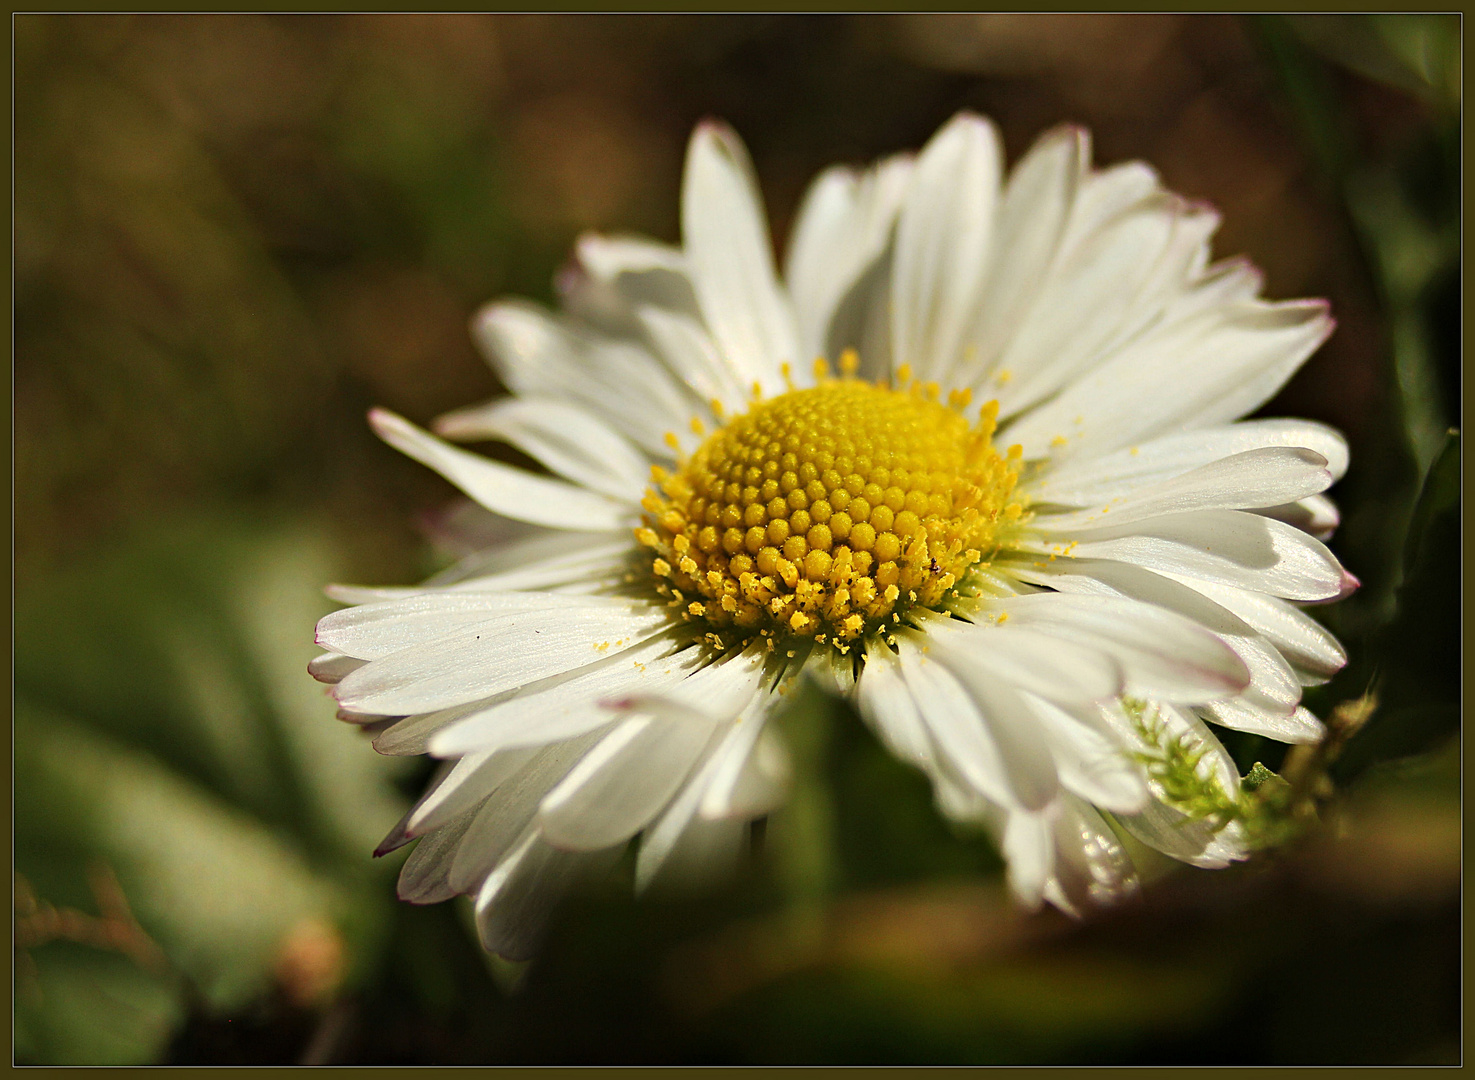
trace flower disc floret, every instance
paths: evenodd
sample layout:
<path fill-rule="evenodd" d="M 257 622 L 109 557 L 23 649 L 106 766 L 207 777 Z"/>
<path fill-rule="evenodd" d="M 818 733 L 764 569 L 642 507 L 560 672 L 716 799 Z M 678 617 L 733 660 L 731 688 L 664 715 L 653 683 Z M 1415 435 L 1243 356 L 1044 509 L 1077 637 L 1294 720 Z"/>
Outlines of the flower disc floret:
<path fill-rule="evenodd" d="M 987 403 L 972 424 L 965 415 L 967 393 L 953 393 L 944 405 L 935 386 L 909 385 L 903 390 L 847 377 L 762 400 L 718 429 L 672 474 L 659 469 L 643 503 L 648 515 L 636 538 L 656 553 L 652 563 L 659 587 L 688 618 L 703 620 L 715 629 L 736 628 L 748 636 L 806 636 L 843 645 L 916 605 L 936 608 L 968 570 L 996 552 L 1002 530 L 1022 516 L 1023 505 L 1012 498 L 1018 477 L 1019 448 L 1001 456 L 991 443 L 998 403 Z"/>

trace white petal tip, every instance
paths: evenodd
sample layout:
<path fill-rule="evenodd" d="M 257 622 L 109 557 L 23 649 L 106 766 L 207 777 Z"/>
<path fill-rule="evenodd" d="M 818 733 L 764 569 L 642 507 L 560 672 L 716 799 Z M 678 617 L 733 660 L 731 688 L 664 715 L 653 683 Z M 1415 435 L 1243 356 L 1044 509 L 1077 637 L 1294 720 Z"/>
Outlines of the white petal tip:
<path fill-rule="evenodd" d="M 410 422 L 396 413 L 384 408 L 376 406 L 370 409 L 367 415 L 368 422 L 373 431 L 382 439 L 392 444 L 395 438 L 413 434 L 416 430 Z"/>
<path fill-rule="evenodd" d="M 359 660 L 331 651 L 313 658 L 307 665 L 308 674 L 317 681 L 330 684 L 336 684 L 350 671 L 359 666 Z"/>
<path fill-rule="evenodd" d="M 991 131 L 994 127 L 993 122 L 985 116 L 970 109 L 961 109 L 948 120 L 939 131 L 939 134 L 959 128 L 971 128 L 975 130 Z"/>
<path fill-rule="evenodd" d="M 1360 579 L 1343 568 L 1337 590 L 1326 597 L 1302 602 L 1303 606 L 1317 606 L 1330 604 L 1338 602 L 1352 595 L 1361 585 Z"/>
<path fill-rule="evenodd" d="M 707 117 L 698 122 L 693 131 L 690 147 L 693 153 L 699 148 L 705 149 L 709 144 L 717 143 L 720 151 L 726 154 L 741 153 L 742 143 L 734 129 L 724 120 L 714 117 Z"/>
<path fill-rule="evenodd" d="M 465 409 L 442 415 L 431 422 L 430 429 L 434 434 L 449 440 L 461 440 L 482 439 L 487 437 L 485 430 L 468 416 Z"/>

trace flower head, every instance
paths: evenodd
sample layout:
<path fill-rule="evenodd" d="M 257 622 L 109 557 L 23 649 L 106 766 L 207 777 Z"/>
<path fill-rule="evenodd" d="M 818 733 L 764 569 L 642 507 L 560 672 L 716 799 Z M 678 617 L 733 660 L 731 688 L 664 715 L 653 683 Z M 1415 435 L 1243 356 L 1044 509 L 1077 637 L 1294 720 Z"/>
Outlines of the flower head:
<path fill-rule="evenodd" d="M 1302 743 L 1323 732 L 1299 696 L 1345 663 L 1340 645 L 1295 604 L 1335 599 L 1356 585 L 1323 544 L 1337 513 L 1322 493 L 1347 467 L 1345 442 L 1319 423 L 1238 419 L 1266 402 L 1332 330 L 1323 302 L 1268 303 L 1248 262 L 1208 260 L 1215 213 L 1171 195 L 1141 163 L 1093 171 L 1085 131 L 1047 132 L 1005 178 L 999 140 L 988 120 L 962 113 L 918 154 L 821 174 L 805 198 L 780 280 L 746 152 L 726 127 L 700 125 L 686 157 L 680 249 L 640 239 L 585 236 L 560 283 L 564 312 L 496 302 L 476 319 L 478 339 L 512 396 L 441 417 L 443 439 L 505 440 L 548 467 L 548 478 L 471 454 L 382 410 L 370 417 L 381 437 L 451 480 L 479 507 L 450 524 L 476 551 L 417 589 L 335 589 L 352 606 L 322 619 L 314 674 L 331 684 L 346 718 L 377 726 L 380 751 L 444 758 L 440 776 L 380 850 L 420 839 L 401 873 L 401 896 L 420 903 L 472 892 L 486 947 L 525 956 L 555 891 L 613 861 L 638 834 L 637 884 L 717 873 L 740 853 L 747 822 L 779 806 L 790 770 L 781 741 L 765 725 L 787 687 L 804 674 L 851 698 L 888 749 L 930 776 L 941 812 L 990 829 L 1005 855 L 1015 896 L 1073 911 L 1132 892 L 1136 878 L 1111 825 L 1196 866 L 1222 866 L 1246 853 L 1234 807 L 1241 779 L 1209 723 Z"/>

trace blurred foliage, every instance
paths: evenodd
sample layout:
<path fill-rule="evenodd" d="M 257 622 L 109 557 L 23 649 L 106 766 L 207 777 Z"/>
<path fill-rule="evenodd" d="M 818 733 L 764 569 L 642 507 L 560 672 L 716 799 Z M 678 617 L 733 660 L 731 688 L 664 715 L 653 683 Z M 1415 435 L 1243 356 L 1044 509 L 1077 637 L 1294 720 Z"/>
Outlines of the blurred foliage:
<path fill-rule="evenodd" d="M 1323 180 L 1344 202 L 1381 300 L 1391 358 L 1390 405 L 1381 419 L 1393 429 L 1390 450 L 1368 475 L 1379 492 L 1376 522 L 1360 522 L 1341 540 L 1383 572 L 1367 580 L 1355 601 L 1339 608 L 1334 628 L 1351 635 L 1390 618 L 1408 519 L 1423 478 L 1443 444 L 1458 400 L 1457 343 L 1446 336 L 1458 323 L 1459 231 L 1459 16 L 1441 16 L 1304 17 L 1262 20 L 1263 39 L 1285 86 L 1287 103 L 1315 156 Z M 1337 63 L 1415 95 L 1425 103 L 1425 122 L 1397 134 L 1390 145 L 1375 146 L 1346 110 Z"/>
<path fill-rule="evenodd" d="M 17 1048 L 24 1058 L 72 1063 L 156 1061 L 188 1009 L 224 1015 L 244 1010 L 271 990 L 298 1007 L 312 1006 L 360 980 L 380 947 L 392 900 L 385 874 L 362 857 L 405 809 L 393 780 L 406 762 L 363 754 L 357 729 L 334 721 L 332 704 L 302 673 L 316 651 L 309 637 L 284 635 L 281 627 L 307 628 L 329 608 L 319 585 L 334 569 L 321 537 L 302 524 L 244 523 L 233 516 L 185 522 L 57 574 L 28 581 L 17 599 L 15 766 L 18 971 Z M 79 1009 L 75 989 L 89 987 L 93 1008 Z"/>
<path fill-rule="evenodd" d="M 1459 16 L 1361 15 L 1283 17 L 959 14 L 923 16 L 17 16 L 15 20 L 15 1056 L 25 1063 L 867 1062 L 1432 1063 L 1459 1059 L 1459 435 Z M 380 403 L 420 420 L 497 392 L 465 329 L 477 305 L 506 291 L 550 301 L 552 278 L 578 230 L 642 231 L 674 241 L 681 147 L 697 118 L 721 114 L 750 142 L 778 237 L 817 169 L 917 146 L 960 106 L 995 116 L 1014 158 L 1046 127 L 1071 119 L 1092 128 L 1098 162 L 1149 159 L 1172 188 L 1220 208 L 1219 254 L 1248 253 L 1265 271 L 1270 296 L 1327 295 L 1340 329 L 1265 412 L 1311 416 L 1343 428 L 1353 446 L 1336 549 L 1365 587 L 1348 602 L 1314 610 L 1349 644 L 1350 666 L 1307 700 L 1334 730 L 1323 747 L 1294 749 L 1233 732 L 1225 740 L 1263 800 L 1296 821 L 1287 843 L 1227 872 L 1194 871 L 1133 845 L 1147 887 L 1142 900 L 1078 923 L 1010 906 L 993 849 L 938 817 L 924 779 L 883 752 L 847 706 L 805 694 L 781 720 L 798 767 L 794 799 L 754 831 L 758 856 L 741 877 L 708 896 L 631 899 L 628 868 L 565 906 L 539 960 L 512 966 L 479 953 L 462 902 L 420 909 L 394 900 L 396 860 L 368 857 L 427 776 L 427 762 L 378 758 L 304 673 L 326 580 L 409 582 L 437 565 L 413 527 L 450 498 L 448 485 L 373 441 L 362 412 Z"/>

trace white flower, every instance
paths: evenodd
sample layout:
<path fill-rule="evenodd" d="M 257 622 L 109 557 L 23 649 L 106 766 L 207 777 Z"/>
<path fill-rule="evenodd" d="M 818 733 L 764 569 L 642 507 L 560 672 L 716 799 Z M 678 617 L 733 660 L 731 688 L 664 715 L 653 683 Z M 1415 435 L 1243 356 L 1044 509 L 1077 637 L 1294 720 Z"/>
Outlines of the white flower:
<path fill-rule="evenodd" d="M 1323 492 L 1347 467 L 1347 446 L 1334 430 L 1302 420 L 1235 421 L 1270 399 L 1333 328 L 1322 301 L 1264 302 L 1256 269 L 1243 260 L 1208 262 L 1215 212 L 1170 194 L 1140 162 L 1092 171 L 1086 132 L 1068 127 L 1045 134 L 1005 179 L 999 138 L 989 121 L 964 113 L 945 126 L 918 156 L 822 173 L 806 195 L 780 280 L 747 155 L 730 130 L 708 122 L 691 138 L 682 193 L 682 248 L 637 239 L 584 236 L 561 284 L 562 315 L 515 301 L 490 305 L 474 329 L 511 396 L 440 418 L 444 438 L 507 441 L 560 477 L 538 476 L 458 449 L 386 411 L 371 415 L 380 436 L 453 482 L 482 508 L 455 525 L 501 539 L 416 589 L 337 588 L 350 607 L 321 620 L 315 676 L 330 683 L 346 718 L 379 725 L 378 750 L 446 759 L 441 775 L 380 850 L 421 838 L 401 874 L 401 896 L 422 903 L 471 892 L 486 948 L 523 957 L 557 889 L 612 862 L 638 833 L 637 884 L 716 873 L 741 851 L 747 822 L 780 805 L 789 771 L 781 741 L 764 724 L 793 680 L 806 671 L 852 699 L 888 748 L 929 775 L 944 814 L 985 825 L 999 841 L 1017 898 L 1074 910 L 1131 892 L 1136 878 L 1103 811 L 1137 839 L 1200 867 L 1244 857 L 1240 827 L 1194 811 L 1194 797 L 1234 799 L 1240 776 L 1205 721 L 1290 742 L 1316 741 L 1323 726 L 1299 704 L 1302 687 L 1324 681 L 1346 661 L 1339 643 L 1294 604 L 1332 600 L 1356 585 L 1321 541 L 1338 521 Z"/>

